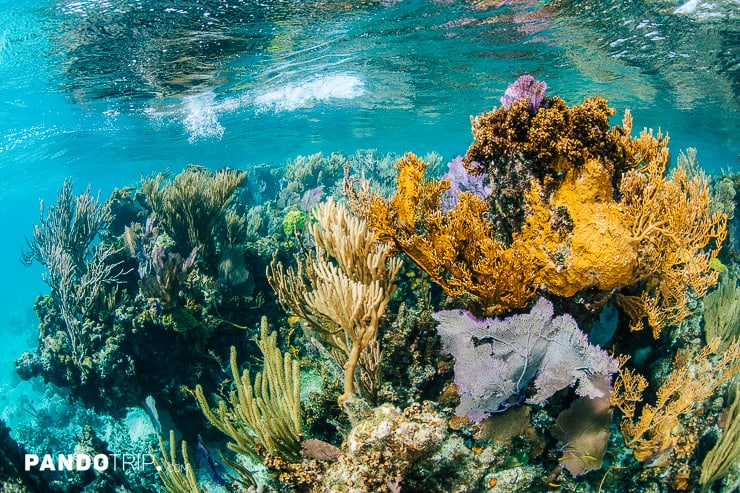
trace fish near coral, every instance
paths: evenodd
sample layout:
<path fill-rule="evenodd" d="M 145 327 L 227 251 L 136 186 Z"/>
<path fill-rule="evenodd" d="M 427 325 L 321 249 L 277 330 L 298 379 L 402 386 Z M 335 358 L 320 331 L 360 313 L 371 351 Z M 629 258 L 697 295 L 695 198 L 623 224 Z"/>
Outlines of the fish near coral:
<path fill-rule="evenodd" d="M 233 248 L 224 252 L 221 257 L 218 267 L 218 279 L 220 283 L 240 294 L 247 296 L 251 293 L 254 286 L 254 281 L 247 267 L 244 252 L 237 248 Z"/>

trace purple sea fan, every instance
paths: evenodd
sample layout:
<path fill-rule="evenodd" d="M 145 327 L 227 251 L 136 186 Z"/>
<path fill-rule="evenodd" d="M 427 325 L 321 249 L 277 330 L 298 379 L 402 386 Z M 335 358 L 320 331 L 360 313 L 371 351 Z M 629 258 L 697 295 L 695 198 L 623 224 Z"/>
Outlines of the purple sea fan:
<path fill-rule="evenodd" d="M 303 207 L 303 211 L 310 212 L 321 200 L 324 194 L 324 186 L 323 184 L 308 190 L 302 195 L 301 202 Z"/>
<path fill-rule="evenodd" d="M 510 109 L 512 103 L 517 100 L 523 98 L 529 98 L 528 108 L 532 113 L 536 112 L 545 96 L 547 85 L 545 82 L 536 80 L 530 75 L 526 74 L 520 76 L 516 81 L 508 86 L 501 100 L 501 104 L 506 110 Z"/>
<path fill-rule="evenodd" d="M 450 187 L 444 194 L 441 199 L 442 210 L 446 212 L 452 209 L 459 201 L 459 194 L 467 191 L 486 200 L 491 193 L 490 179 L 487 174 L 481 173 L 477 175 L 473 175 L 469 173 L 463 164 L 463 158 L 459 156 L 448 163 L 448 171 L 443 175 L 442 179 L 449 179 L 450 183 Z"/>
<path fill-rule="evenodd" d="M 530 404 L 541 405 L 559 390 L 577 383 L 576 394 L 591 398 L 606 397 L 611 390 L 611 377 L 618 370 L 619 362 L 602 349 L 588 344 L 586 335 L 578 328 L 575 320 L 568 314 L 554 316 L 554 304 L 541 297 L 529 312 L 500 319 L 477 319 L 464 310 L 446 310 L 434 313 L 433 318 L 439 322 L 437 329 L 442 341 L 443 352 L 455 357 L 455 381 L 461 399 L 455 414 L 468 417 L 477 423 L 489 414 L 509 408 L 513 397 L 518 402 L 524 401 L 529 385 L 533 382 L 534 390 L 525 401 Z"/>

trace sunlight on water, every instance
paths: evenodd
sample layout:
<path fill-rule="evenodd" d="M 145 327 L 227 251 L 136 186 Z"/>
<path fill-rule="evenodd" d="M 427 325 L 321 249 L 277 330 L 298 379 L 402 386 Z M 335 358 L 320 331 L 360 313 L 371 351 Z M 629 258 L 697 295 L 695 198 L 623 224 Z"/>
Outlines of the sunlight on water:
<path fill-rule="evenodd" d="M 199 94 L 184 96 L 182 103 L 184 116 L 183 121 L 184 126 L 189 135 L 189 139 L 191 142 L 198 139 L 207 138 L 215 138 L 219 139 L 223 136 L 224 130 L 218 119 L 217 108 L 215 101 L 215 94 L 211 91 L 207 91 Z"/>
<path fill-rule="evenodd" d="M 357 76 L 348 74 L 330 74 L 324 76 L 314 77 L 308 80 L 297 82 L 292 82 L 258 93 L 254 100 L 254 105 L 257 112 L 273 111 L 278 112 L 293 111 L 297 109 L 309 107 L 319 103 L 327 103 L 337 100 L 353 99 L 363 95 L 365 91 L 363 82 Z"/>
<path fill-rule="evenodd" d="M 348 101 L 362 96 L 366 93 L 365 84 L 357 75 L 342 73 L 312 76 L 302 81 L 279 83 L 273 80 L 269 87 L 248 91 L 243 89 L 242 94 L 219 99 L 213 89 L 183 96 L 180 103 L 148 108 L 143 111 L 154 121 L 161 123 L 166 120 L 179 120 L 188 136 L 189 142 L 212 139 L 220 140 L 223 136 L 226 130 L 222 121 L 225 116 L 240 113 L 259 115 L 265 113 L 277 114 L 312 108 L 318 105 L 325 105 L 328 111 L 334 106 L 344 104 Z"/>

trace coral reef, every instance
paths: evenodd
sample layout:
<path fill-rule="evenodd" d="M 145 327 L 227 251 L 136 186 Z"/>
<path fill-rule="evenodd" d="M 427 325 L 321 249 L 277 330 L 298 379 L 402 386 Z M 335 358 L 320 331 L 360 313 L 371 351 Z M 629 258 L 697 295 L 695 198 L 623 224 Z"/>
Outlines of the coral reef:
<path fill-rule="evenodd" d="M 680 491 L 731 488 L 736 484 L 737 388 L 725 389 L 740 370 L 740 343 L 735 340 L 737 257 L 732 240 L 722 249 L 736 202 L 737 177 L 714 178 L 703 172 L 689 149 L 669 172 L 668 137 L 645 129 L 635 138 L 629 111 L 619 126 L 609 123 L 615 112 L 598 96 L 574 105 L 546 94 L 547 84 L 524 75 L 507 89 L 498 108 L 472 119 L 474 143 L 443 170 L 441 155 L 381 155 L 374 151 L 297 157 L 285 166 L 257 165 L 247 171 L 189 166 L 173 177 L 163 174 L 145 178 L 139 186 L 116 189 L 105 203 L 86 191 L 76 197 L 66 181 L 53 207 L 43 208 L 22 260 L 41 263 L 50 293 L 35 300 L 39 326 L 38 349 L 17 359 L 17 374 L 41 386 L 38 375 L 62 388 L 49 388 L 59 417 L 30 399 L 20 412 L 32 417 L 16 433 L 35 449 L 54 448 L 63 440 L 88 453 L 108 453 L 122 444 L 155 454 L 157 466 L 139 477 L 69 473 L 50 478 L 50 491 L 67 479 L 80 491 L 147 490 L 158 475 L 165 491 L 403 492 L 466 493 L 509 491 Z M 146 438 L 118 441 L 122 421 L 132 419 L 147 422 Z M 1 478 L 35 487 L 11 458 L 0 466 Z M 90 407 L 80 419 L 71 411 L 76 401 Z M 282 317 L 271 332 L 264 315 Z M 69 432 L 58 431 L 59 421 L 74 422 Z M 112 414 L 107 421 L 94 418 L 102 410 Z M 648 325 L 653 334 L 630 332 Z"/>
<path fill-rule="evenodd" d="M 470 192 L 458 194 L 458 202 L 447 211 L 441 201 L 450 186 L 449 180 L 423 180 L 426 163 L 410 153 L 398 161 L 397 192 L 387 200 L 363 186 L 353 191 L 353 209 L 368 220 L 378 239 L 405 253 L 452 296 L 468 293 L 485 314 L 498 314 L 525 307 L 539 290 L 568 299 L 582 293 L 604 292 L 603 299 L 620 290 L 619 304 L 632 319 L 632 329 L 639 330 L 646 319 L 656 339 L 665 325 L 675 325 L 687 317 L 690 297 L 701 297 L 717 279 L 718 272 L 711 267 L 725 237 L 727 218 L 722 212 L 712 212 L 707 180 L 690 179 L 680 166 L 668 177 L 666 171 L 668 162 L 667 137 L 644 130 L 638 138 L 631 137 L 632 119 L 627 112 L 621 126 L 610 127 L 608 117 L 614 113 L 602 98 L 594 98 L 570 109 L 558 98 L 546 98 L 537 109 L 528 109 L 528 96 L 473 120 L 474 141 L 463 161 L 471 174 L 489 173 L 491 186 L 490 203 Z M 503 205 L 509 195 L 517 202 Z M 520 215 L 512 219 L 510 209 Z"/>
<path fill-rule="evenodd" d="M 304 329 L 330 352 L 344 372 L 344 393 L 339 397 L 340 405 L 359 389 L 364 387 L 364 394 L 372 399 L 377 391 L 377 374 L 381 362 L 377 336 L 380 320 L 395 289 L 394 280 L 401 266 L 400 259 L 390 257 L 389 246 L 376 243 L 364 222 L 350 215 L 348 210 L 329 199 L 315 210 L 316 222 L 309 226 L 316 250 L 304 260 L 299 258 L 297 270 L 283 268 L 282 264 L 273 262 L 268 271 L 268 278 L 286 311 L 301 318 Z M 358 378 L 356 371 L 359 365 L 362 373 Z"/>

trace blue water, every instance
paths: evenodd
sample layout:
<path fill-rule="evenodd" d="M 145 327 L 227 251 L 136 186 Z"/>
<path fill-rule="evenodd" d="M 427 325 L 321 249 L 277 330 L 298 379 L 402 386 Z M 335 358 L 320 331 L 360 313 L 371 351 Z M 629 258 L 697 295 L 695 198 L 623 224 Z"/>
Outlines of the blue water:
<path fill-rule="evenodd" d="M 619 117 L 630 107 L 637 129 L 647 126 L 669 131 L 673 153 L 688 146 L 699 148 L 699 161 L 710 172 L 737 167 L 740 145 L 740 5 L 737 1 L 515 1 L 248 1 L 47 1 L 0 0 L 0 211 L 4 241 L 0 247 L 4 280 L 0 286 L 0 386 L 6 390 L 16 384 L 12 362 L 23 350 L 34 346 L 37 322 L 31 309 L 34 296 L 46 292 L 39 268 L 22 267 L 17 257 L 38 216 L 39 199 L 52 202 L 65 177 L 71 177 L 80 191 L 89 183 L 105 197 L 115 187 L 133 184 L 143 175 L 169 168 L 177 172 L 189 163 L 243 168 L 264 162 L 277 166 L 296 155 L 373 148 L 383 152 L 439 152 L 447 160 L 464 153 L 471 140 L 469 117 L 496 106 L 505 87 L 524 72 L 548 82 L 550 92 L 574 104 L 593 94 L 607 98 Z"/>

